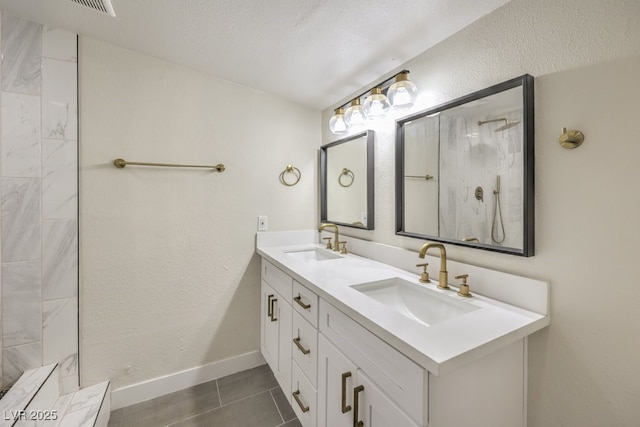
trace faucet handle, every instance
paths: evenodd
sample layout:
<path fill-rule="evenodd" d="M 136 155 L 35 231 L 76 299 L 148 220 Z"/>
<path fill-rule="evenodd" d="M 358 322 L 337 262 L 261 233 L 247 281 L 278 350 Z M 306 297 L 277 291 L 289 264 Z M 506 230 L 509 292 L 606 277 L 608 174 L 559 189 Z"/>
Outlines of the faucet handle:
<path fill-rule="evenodd" d="M 324 237 L 326 238 L 322 238 L 322 240 L 327 240 L 326 250 L 327 249 L 332 249 L 331 239 L 333 239 L 330 237 Z"/>
<path fill-rule="evenodd" d="M 415 265 L 417 266 L 415 267 L 423 267 L 423 270 L 420 276 L 420 277 L 419 281 L 423 283 L 430 283 L 429 272 L 428 274 L 427 269 L 428 263 L 420 263 Z"/>
<path fill-rule="evenodd" d="M 338 241 L 338 248 L 340 248 L 340 244 L 342 244 L 342 249 L 340 251 L 341 254 L 345 254 L 345 256 L 348 252 L 346 247 L 347 241 Z"/>
<path fill-rule="evenodd" d="M 467 283 L 468 274 L 465 274 L 461 275 L 455 276 L 456 279 L 462 279 L 462 282 L 459 287 L 458 295 L 464 297 L 471 297 L 472 295 L 469 291 L 469 286 Z"/>

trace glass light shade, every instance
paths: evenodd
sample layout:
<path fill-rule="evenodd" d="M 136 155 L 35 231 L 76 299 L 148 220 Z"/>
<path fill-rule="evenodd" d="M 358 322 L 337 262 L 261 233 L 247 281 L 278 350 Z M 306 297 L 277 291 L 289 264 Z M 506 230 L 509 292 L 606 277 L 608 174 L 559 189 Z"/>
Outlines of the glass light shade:
<path fill-rule="evenodd" d="M 382 93 L 381 88 L 377 87 L 372 89 L 370 96 L 366 98 L 363 107 L 365 115 L 369 119 L 376 119 L 385 117 L 390 107 L 390 104 L 386 96 Z"/>
<path fill-rule="evenodd" d="M 409 80 L 408 81 L 407 73 L 401 73 L 396 76 L 396 81 L 389 88 L 387 95 L 390 103 L 393 108 L 398 109 L 408 108 L 414 105 L 417 97 L 417 88 L 415 84 Z"/>
<path fill-rule="evenodd" d="M 365 125 L 365 116 L 363 108 L 358 97 L 357 99 L 352 100 L 350 105 L 347 109 L 345 113 L 345 120 L 346 124 L 350 127 L 355 128 Z"/>
<path fill-rule="evenodd" d="M 344 115 L 344 111 L 341 107 L 334 110 L 334 115 L 330 118 L 329 123 L 329 128 L 333 134 L 341 134 L 346 133 L 347 129 L 347 125 L 345 121 Z"/>

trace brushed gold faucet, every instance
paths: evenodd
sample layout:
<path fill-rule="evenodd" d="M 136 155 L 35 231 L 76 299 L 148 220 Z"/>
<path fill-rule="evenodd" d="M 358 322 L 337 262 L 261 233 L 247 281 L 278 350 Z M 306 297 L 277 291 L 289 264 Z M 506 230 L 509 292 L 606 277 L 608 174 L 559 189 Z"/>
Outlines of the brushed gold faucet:
<path fill-rule="evenodd" d="M 440 267 L 438 288 L 443 289 L 449 289 L 448 282 L 448 273 L 446 269 L 446 250 L 443 244 L 439 243 L 425 243 L 421 248 L 419 254 L 419 258 L 424 259 L 427 251 L 431 248 L 438 248 L 440 251 L 440 255 L 441 263 Z"/>
<path fill-rule="evenodd" d="M 326 228 L 333 228 L 334 230 L 334 245 L 333 250 L 337 252 L 339 251 L 339 234 L 337 225 L 332 223 L 322 223 L 319 228 L 319 232 L 321 232 Z M 328 248 L 329 248 L 330 242 L 329 243 L 327 247 Z"/>

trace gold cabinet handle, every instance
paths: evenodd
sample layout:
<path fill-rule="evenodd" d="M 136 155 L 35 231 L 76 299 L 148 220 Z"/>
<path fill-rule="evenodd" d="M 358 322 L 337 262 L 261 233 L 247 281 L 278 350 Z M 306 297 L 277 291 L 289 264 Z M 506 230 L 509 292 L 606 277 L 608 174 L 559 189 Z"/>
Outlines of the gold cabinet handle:
<path fill-rule="evenodd" d="M 272 311 L 271 300 L 274 296 L 273 294 L 269 294 L 267 300 L 267 317 L 272 317 Z"/>
<path fill-rule="evenodd" d="M 277 303 L 277 298 L 272 298 L 270 304 L 270 320 L 273 322 L 277 321 L 277 318 L 275 317 L 274 304 L 276 301 Z"/>
<path fill-rule="evenodd" d="M 363 391 L 364 391 L 364 387 L 365 386 L 361 385 L 354 388 L 354 403 L 353 426 L 356 427 L 361 427 L 365 424 L 361 420 L 360 422 L 358 413 L 359 411 L 359 393 Z"/>
<path fill-rule="evenodd" d="M 343 414 L 348 412 L 351 410 L 351 406 L 346 404 L 346 386 L 347 378 L 351 377 L 352 376 L 351 372 L 344 372 L 346 373 L 342 373 L 342 396 L 341 402 L 342 400 L 342 412 Z"/>
<path fill-rule="evenodd" d="M 308 412 L 311 409 L 307 406 L 304 406 L 304 405 L 300 399 L 299 397 L 300 393 L 300 391 L 298 390 L 294 392 L 293 391 L 292 395 L 302 411 L 304 413 Z"/>
<path fill-rule="evenodd" d="M 310 306 L 312 305 L 302 302 L 301 297 L 301 295 L 296 296 L 298 297 L 294 297 L 294 301 L 300 305 L 303 309 L 308 310 L 312 307 Z"/>
<path fill-rule="evenodd" d="M 296 337 L 298 338 L 294 338 L 293 341 L 301 352 L 305 355 L 309 354 L 311 351 L 310 349 L 306 349 L 301 345 L 300 341 L 300 337 Z"/>

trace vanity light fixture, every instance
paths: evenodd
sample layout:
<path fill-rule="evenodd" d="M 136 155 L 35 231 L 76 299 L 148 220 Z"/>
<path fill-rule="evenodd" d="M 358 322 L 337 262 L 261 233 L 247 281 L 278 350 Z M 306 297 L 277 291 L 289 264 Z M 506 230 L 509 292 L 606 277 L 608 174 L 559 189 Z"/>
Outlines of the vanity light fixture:
<path fill-rule="evenodd" d="M 347 129 L 347 125 L 345 121 L 344 112 L 343 108 L 339 107 L 334 110 L 334 115 L 330 118 L 329 125 L 331 132 L 335 134 L 341 134 L 346 133 Z"/>
<path fill-rule="evenodd" d="M 401 109 L 413 107 L 417 97 L 417 88 L 415 84 L 408 79 L 408 71 L 403 71 L 396 75 L 396 81 L 388 89 L 387 96 L 392 107 L 396 109 Z"/>
<path fill-rule="evenodd" d="M 368 119 L 380 119 L 385 117 L 391 105 L 390 104 L 387 96 L 383 94 L 380 87 L 376 87 L 371 90 L 371 94 L 366 99 L 363 108 L 366 115 Z"/>
<path fill-rule="evenodd" d="M 358 128 L 364 126 L 365 122 L 365 113 L 359 98 L 356 98 L 351 101 L 351 105 L 347 109 L 345 113 L 345 122 L 349 128 Z"/>
<path fill-rule="evenodd" d="M 361 129 L 365 124 L 367 119 L 372 120 L 384 118 L 390 109 L 405 109 L 414 105 L 417 95 L 417 89 L 414 83 L 408 79 L 409 70 L 403 70 L 374 86 L 351 100 L 335 109 L 329 121 L 329 126 L 332 133 L 341 135 L 349 130 Z M 345 112 L 344 107 L 349 106 Z M 364 97 L 364 103 L 360 103 Z"/>

